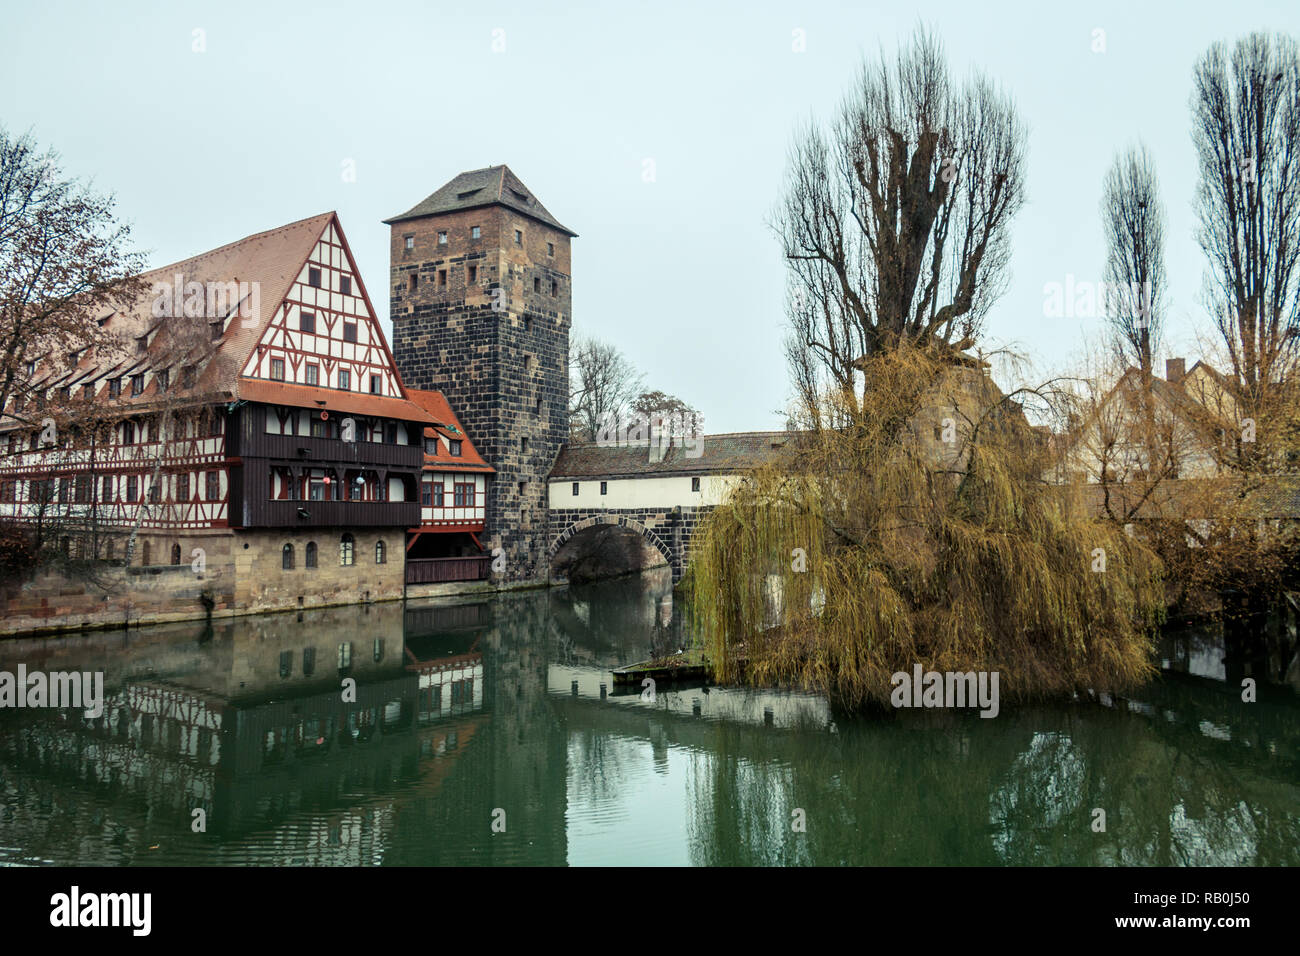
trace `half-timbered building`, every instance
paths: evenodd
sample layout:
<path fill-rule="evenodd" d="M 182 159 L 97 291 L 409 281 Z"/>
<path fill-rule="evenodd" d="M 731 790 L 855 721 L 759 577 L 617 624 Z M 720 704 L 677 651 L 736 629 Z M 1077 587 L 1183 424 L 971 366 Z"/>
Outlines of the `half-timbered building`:
<path fill-rule="evenodd" d="M 240 609 L 303 606 L 402 596 L 408 532 L 434 555 L 461 553 L 481 530 L 489 469 L 477 454 L 441 395 L 406 390 L 336 215 L 330 212 L 264 232 L 144 275 L 149 291 L 130 308 L 99 318 L 102 341 L 76 352 L 44 355 L 28 367 L 25 386 L 0 423 L 0 515 L 23 522 L 75 557 L 105 559 L 137 566 L 189 566 L 194 574 L 224 581 L 213 601 Z"/>

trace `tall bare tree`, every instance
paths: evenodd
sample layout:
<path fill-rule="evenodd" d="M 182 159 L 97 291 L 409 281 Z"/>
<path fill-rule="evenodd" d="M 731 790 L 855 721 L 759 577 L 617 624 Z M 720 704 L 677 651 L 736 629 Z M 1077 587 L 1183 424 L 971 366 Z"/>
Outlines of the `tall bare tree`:
<path fill-rule="evenodd" d="M 1009 252 L 1009 225 L 1024 200 L 1025 129 L 1012 102 L 987 78 L 977 75 L 959 86 L 951 82 L 941 45 L 934 35 L 920 30 L 889 64 L 884 57 L 865 65 L 828 132 L 813 121 L 799 134 L 791 149 L 785 196 L 774 223 L 791 268 L 791 330 L 786 349 L 796 390 L 815 417 L 827 394 L 849 399 L 834 415 L 860 415 L 861 401 L 852 398 L 862 358 L 903 345 L 937 346 L 958 350 L 974 345 L 989 308 L 1004 289 Z"/>
<path fill-rule="evenodd" d="M 1225 344 L 1243 413 L 1263 425 L 1281 392 L 1291 384 L 1300 347 L 1300 77 L 1300 55 L 1294 38 L 1256 32 L 1237 41 L 1230 51 L 1223 43 L 1213 45 L 1194 67 L 1193 134 L 1200 169 L 1197 194 L 1198 240 L 1209 261 L 1205 299 Z"/>
<path fill-rule="evenodd" d="M 11 412 L 14 394 L 25 396 L 28 364 L 47 353 L 81 350 L 95 343 L 99 335 L 98 320 L 143 292 L 137 277 L 144 267 L 143 256 L 125 251 L 130 227 L 115 221 L 113 197 L 99 196 L 86 185 L 62 176 L 54 151 L 41 152 L 30 134 L 15 138 L 0 127 L 0 409 Z"/>
<path fill-rule="evenodd" d="M 1159 348 L 1165 311 L 1164 210 L 1153 158 L 1143 144 L 1117 155 L 1105 178 L 1101 208 L 1107 248 L 1105 280 L 1109 290 L 1107 316 L 1115 333 L 1117 352 L 1125 364 L 1132 363 L 1142 370 L 1145 380 L 1153 373 L 1153 354 Z"/>
<path fill-rule="evenodd" d="M 572 439 L 579 441 L 593 441 L 602 423 L 609 418 L 624 415 L 642 387 L 642 376 L 625 356 L 614 346 L 594 338 L 582 336 L 575 338 L 570 353 L 570 428 Z"/>

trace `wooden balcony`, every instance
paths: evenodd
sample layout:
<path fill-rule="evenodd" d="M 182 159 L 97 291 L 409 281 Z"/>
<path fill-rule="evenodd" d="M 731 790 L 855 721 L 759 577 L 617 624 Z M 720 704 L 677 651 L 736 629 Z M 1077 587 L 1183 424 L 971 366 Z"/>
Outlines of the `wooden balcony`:
<path fill-rule="evenodd" d="M 246 528 L 269 527 L 291 528 L 296 527 L 396 527 L 407 528 L 419 522 L 419 502 L 390 502 L 311 500 L 283 500 L 244 499 L 241 526 Z"/>
<path fill-rule="evenodd" d="M 440 583 L 487 580 L 489 575 L 492 559 L 490 555 L 479 556 L 420 559 L 408 559 L 406 563 L 406 584 Z"/>
<path fill-rule="evenodd" d="M 262 458 L 282 462 L 314 463 L 320 466 L 341 465 L 385 465 L 399 469 L 420 468 L 423 463 L 423 451 L 420 445 L 405 445 L 359 441 L 347 442 L 337 439 L 261 434 L 254 434 L 243 438 L 237 453 L 244 458 Z"/>

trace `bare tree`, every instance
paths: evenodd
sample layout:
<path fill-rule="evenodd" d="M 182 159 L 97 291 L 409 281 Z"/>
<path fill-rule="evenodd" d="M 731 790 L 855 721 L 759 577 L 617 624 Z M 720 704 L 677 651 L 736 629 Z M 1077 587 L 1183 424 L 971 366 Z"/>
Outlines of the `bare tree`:
<path fill-rule="evenodd" d="M 95 194 L 85 185 L 61 177 L 55 152 L 39 153 L 30 134 L 14 139 L 0 127 L 0 408 L 12 414 L 13 396 L 26 397 L 29 364 L 45 354 L 85 350 L 99 338 L 98 320 L 134 298 L 142 291 L 137 276 L 143 267 L 143 257 L 125 251 L 130 227 L 114 221 L 114 199 Z"/>
<path fill-rule="evenodd" d="M 795 387 L 815 418 L 829 394 L 841 405 L 833 415 L 859 416 L 861 400 L 852 398 L 862 358 L 904 345 L 960 350 L 973 345 L 990 306 L 1004 289 L 1009 252 L 1009 224 L 1024 201 L 1025 129 L 1012 102 L 986 78 L 977 75 L 958 87 L 950 81 L 941 45 L 933 35 L 920 30 L 891 65 L 883 58 L 865 65 L 829 132 L 811 122 L 792 145 L 785 198 L 774 223 L 791 267 L 791 333 L 786 345 Z"/>
<path fill-rule="evenodd" d="M 1124 362 L 1136 365 L 1148 382 L 1153 368 L 1152 354 L 1159 348 L 1165 311 L 1164 211 L 1153 159 L 1145 146 L 1139 144 L 1116 157 L 1104 181 L 1101 209 L 1107 248 L 1105 280 L 1109 291 L 1107 315 L 1115 333 L 1117 353 Z"/>
<path fill-rule="evenodd" d="M 611 417 L 623 415 L 641 387 L 642 376 L 622 353 L 612 345 L 590 337 L 575 337 L 570 358 L 570 391 L 569 412 L 571 437 L 578 441 L 593 441 L 601 424 Z"/>
<path fill-rule="evenodd" d="M 1276 403 L 1289 404 L 1281 393 L 1291 385 L 1300 343 L 1300 109 L 1300 58 L 1294 38 L 1257 32 L 1241 39 L 1229 51 L 1223 43 L 1212 46 L 1194 67 L 1193 134 L 1199 165 L 1197 200 L 1199 242 L 1209 262 L 1205 297 L 1229 356 L 1232 378 L 1243 414 L 1265 426 Z"/>

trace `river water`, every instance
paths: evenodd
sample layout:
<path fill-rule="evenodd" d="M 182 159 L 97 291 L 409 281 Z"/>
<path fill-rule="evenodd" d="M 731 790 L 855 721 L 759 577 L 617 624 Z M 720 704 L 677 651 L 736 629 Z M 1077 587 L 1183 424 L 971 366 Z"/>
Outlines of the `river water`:
<path fill-rule="evenodd" d="M 661 571 L 606 583 L 471 601 L 386 604 L 245 618 L 209 626 L 186 624 L 0 643 L 0 671 L 103 672 L 105 704 L 98 719 L 75 709 L 0 709 L 0 862 L 11 864 L 420 865 L 1077 864 L 1300 865 L 1300 706 L 1291 690 L 1263 684 L 1257 703 L 1242 703 L 1239 678 L 1212 633 L 1182 632 L 1166 640 L 1163 677 L 1131 700 L 1003 708 L 995 720 L 955 711 L 907 711 L 888 718 L 844 719 L 813 693 L 660 686 L 653 699 L 615 691 L 610 668 L 692 643 Z"/>

